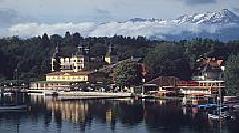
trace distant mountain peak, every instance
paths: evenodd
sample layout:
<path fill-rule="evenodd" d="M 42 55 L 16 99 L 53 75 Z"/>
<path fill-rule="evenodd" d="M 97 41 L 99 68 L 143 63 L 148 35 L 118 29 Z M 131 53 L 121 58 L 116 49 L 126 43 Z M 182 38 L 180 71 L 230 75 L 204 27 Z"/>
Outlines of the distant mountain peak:
<path fill-rule="evenodd" d="M 146 21 L 151 22 L 158 22 L 163 20 L 159 19 L 153 18 L 150 19 L 138 18 L 134 18 L 129 20 L 131 22 L 148 22 Z"/>
<path fill-rule="evenodd" d="M 236 14 L 231 11 L 227 9 L 223 9 L 216 12 L 211 12 L 199 13 L 195 13 L 191 15 L 186 14 L 176 19 L 176 22 L 181 23 L 188 23 L 205 24 L 212 24 L 219 23 L 217 24 L 233 23 L 237 23 L 239 22 L 239 18 Z"/>
<path fill-rule="evenodd" d="M 75 23 L 46 24 L 30 23 L 18 24 L 14 25 L 8 29 L 9 34 L 14 35 L 19 34 L 24 37 L 34 36 L 45 33 L 59 33 L 63 35 L 65 34 L 65 31 L 80 32 L 82 36 L 91 37 L 113 37 L 115 34 L 120 35 L 127 37 L 134 37 L 143 36 L 149 39 L 176 40 L 196 38 L 206 38 L 224 40 L 235 40 L 239 39 L 239 18 L 236 14 L 231 11 L 227 9 L 223 9 L 218 11 L 212 12 L 208 12 L 189 14 L 184 15 L 176 19 L 165 20 L 152 18 L 148 19 L 142 18 L 134 18 L 129 20 L 117 22 L 118 21 L 113 21 L 102 23 L 87 22 Z"/>

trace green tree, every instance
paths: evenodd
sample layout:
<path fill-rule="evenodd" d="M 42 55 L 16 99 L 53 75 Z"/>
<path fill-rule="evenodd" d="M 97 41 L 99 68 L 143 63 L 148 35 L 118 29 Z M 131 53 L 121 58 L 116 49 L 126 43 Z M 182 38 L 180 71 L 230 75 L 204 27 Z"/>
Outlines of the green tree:
<path fill-rule="evenodd" d="M 116 68 L 114 70 L 114 76 L 116 84 L 117 85 L 121 86 L 136 85 L 140 84 L 141 80 L 141 75 L 139 70 L 139 66 L 138 63 L 124 62 L 123 62 L 116 66 Z"/>
<path fill-rule="evenodd" d="M 49 47 L 50 43 L 50 41 L 48 35 L 49 34 L 44 33 L 42 36 L 41 42 L 42 46 L 47 47 Z"/>
<path fill-rule="evenodd" d="M 54 34 L 50 36 L 50 42 L 52 47 L 56 47 L 57 45 L 60 46 L 62 41 L 62 37 L 58 34 Z"/>
<path fill-rule="evenodd" d="M 231 55 L 229 56 L 227 61 L 226 62 L 224 74 L 226 85 L 226 89 L 227 87 L 226 91 L 227 93 L 233 95 L 237 94 L 238 96 L 239 92 L 239 54 L 235 55 Z"/>
<path fill-rule="evenodd" d="M 152 72 L 159 75 L 164 75 L 175 76 L 182 79 L 190 79 L 191 75 L 189 59 L 186 58 L 186 56 L 184 56 L 184 50 L 183 46 L 178 44 L 162 43 L 163 44 L 158 44 L 158 46 L 156 47 L 147 54 L 144 60 L 144 63 L 150 67 Z"/>

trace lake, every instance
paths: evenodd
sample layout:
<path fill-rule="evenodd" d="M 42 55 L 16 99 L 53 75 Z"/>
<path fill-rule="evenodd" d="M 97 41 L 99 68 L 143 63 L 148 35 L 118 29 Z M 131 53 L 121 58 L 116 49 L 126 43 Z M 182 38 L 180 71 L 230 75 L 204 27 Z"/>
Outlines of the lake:
<path fill-rule="evenodd" d="M 74 133 L 78 132 L 95 133 L 140 133 L 201 133 L 212 133 L 216 132 L 229 133 L 239 133 L 239 121 L 238 116 L 235 121 L 225 121 L 221 123 L 209 120 L 205 111 L 201 111 L 196 108 L 183 107 L 179 101 L 172 100 L 144 100 L 122 99 L 89 100 L 81 100 L 61 101 L 54 97 L 37 95 L 25 95 L 18 96 L 5 96 L 1 98 L 1 103 L 26 103 L 31 106 L 26 111 L 4 112 L 0 112 L 0 133 Z M 237 116 L 238 112 L 234 112 Z"/>

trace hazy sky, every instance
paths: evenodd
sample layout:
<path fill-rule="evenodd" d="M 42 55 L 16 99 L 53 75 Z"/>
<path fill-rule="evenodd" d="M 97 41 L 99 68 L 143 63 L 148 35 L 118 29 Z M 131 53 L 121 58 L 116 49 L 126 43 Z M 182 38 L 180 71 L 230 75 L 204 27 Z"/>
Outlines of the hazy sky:
<path fill-rule="evenodd" d="M 146 18 L 161 18 L 168 19 L 172 18 L 177 17 L 183 14 L 188 13 L 207 11 L 214 11 L 226 8 L 232 10 L 230 11 L 239 12 L 239 0 L 0 0 L 0 25 L 6 25 L 15 23 L 30 22 L 47 23 L 70 22 L 75 22 L 90 21 L 98 22 L 115 21 L 122 21 L 137 17 Z"/>

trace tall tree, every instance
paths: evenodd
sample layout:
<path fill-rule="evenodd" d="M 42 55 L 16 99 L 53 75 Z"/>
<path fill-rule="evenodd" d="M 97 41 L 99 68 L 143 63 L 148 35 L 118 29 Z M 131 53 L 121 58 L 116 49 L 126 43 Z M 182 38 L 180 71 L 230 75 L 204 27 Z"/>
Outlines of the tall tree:
<path fill-rule="evenodd" d="M 72 41 L 73 45 L 75 45 L 75 46 L 79 44 L 81 39 L 81 34 L 77 32 L 72 35 L 73 43 Z"/>
<path fill-rule="evenodd" d="M 69 39 L 67 40 L 71 39 L 71 35 L 69 31 L 68 30 L 65 34 L 65 39 Z"/>
<path fill-rule="evenodd" d="M 228 94 L 232 94 L 235 95 L 235 94 L 239 95 L 239 54 L 235 55 L 230 55 L 227 61 L 226 60 L 226 64 L 224 74 L 226 85 L 226 89 L 227 87 L 226 91 Z"/>
<path fill-rule="evenodd" d="M 188 59 L 184 55 L 184 50 L 182 46 L 182 45 L 166 43 L 161 43 L 163 44 L 158 44 L 158 46 L 149 52 L 146 56 L 144 60 L 144 63 L 148 65 L 150 67 L 152 72 L 159 75 L 168 75 L 175 76 L 182 79 L 190 79 L 191 75 L 190 66 Z"/>
<path fill-rule="evenodd" d="M 62 41 L 62 37 L 58 34 L 54 34 L 50 36 L 50 40 L 51 44 L 52 47 L 56 47 L 58 45 L 59 47 Z"/>
<path fill-rule="evenodd" d="M 42 35 L 41 44 L 43 47 L 49 47 L 50 43 L 50 40 L 48 34 L 45 33 Z"/>
<path fill-rule="evenodd" d="M 114 74 L 115 80 L 117 85 L 121 86 L 136 85 L 140 84 L 141 80 L 141 74 L 139 70 L 139 65 L 136 63 L 123 62 L 118 65 L 117 66 L 114 70 Z"/>

